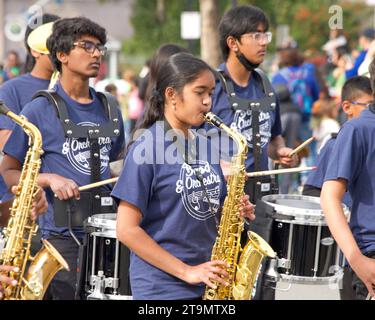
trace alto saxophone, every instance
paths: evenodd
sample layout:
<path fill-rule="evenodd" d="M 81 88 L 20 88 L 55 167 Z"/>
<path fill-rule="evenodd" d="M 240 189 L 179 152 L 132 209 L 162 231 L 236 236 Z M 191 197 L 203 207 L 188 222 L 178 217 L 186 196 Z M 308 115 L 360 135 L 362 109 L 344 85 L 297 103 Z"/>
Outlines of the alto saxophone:
<path fill-rule="evenodd" d="M 233 157 L 231 161 L 231 173 L 228 179 L 227 186 L 227 194 L 222 211 L 218 233 L 212 252 L 211 261 L 216 260 L 222 260 L 230 266 L 226 269 L 229 275 L 229 286 L 223 285 L 216 281 L 213 281 L 217 289 L 206 287 L 203 299 L 208 300 L 251 300 L 254 286 L 263 259 L 267 256 L 274 258 L 276 254 L 266 241 L 254 232 L 248 231 L 249 240 L 243 249 L 241 247 L 241 234 L 244 229 L 244 220 L 239 215 L 241 198 L 244 194 L 245 177 L 246 173 L 245 168 L 245 163 L 248 149 L 246 140 L 242 135 L 225 125 L 221 119 L 209 111 L 205 116 L 205 120 L 211 124 L 225 131 L 236 143 L 239 151 Z"/>
<path fill-rule="evenodd" d="M 33 201 L 38 190 L 37 181 L 41 163 L 40 157 L 43 152 L 42 147 L 42 137 L 40 131 L 23 116 L 18 116 L 12 112 L 0 100 L 0 113 L 4 114 L 20 125 L 29 137 L 29 146 L 22 169 L 16 194 L 13 203 L 9 220 L 6 228 L 4 229 L 2 239 L 4 246 L 0 253 L 0 264 L 12 266 L 19 268 L 19 272 L 4 272 L 2 273 L 17 280 L 17 286 L 13 286 L 1 283 L 4 289 L 3 299 L 8 300 L 41 300 L 50 282 L 56 273 L 63 268 L 69 271 L 69 268 L 65 260 L 47 240 L 43 240 L 43 248 L 33 257 L 30 256 L 31 239 L 36 234 L 38 226 L 34 220 L 30 218 L 30 213 Z M 29 261 L 30 263 L 26 274 L 26 268 Z"/>

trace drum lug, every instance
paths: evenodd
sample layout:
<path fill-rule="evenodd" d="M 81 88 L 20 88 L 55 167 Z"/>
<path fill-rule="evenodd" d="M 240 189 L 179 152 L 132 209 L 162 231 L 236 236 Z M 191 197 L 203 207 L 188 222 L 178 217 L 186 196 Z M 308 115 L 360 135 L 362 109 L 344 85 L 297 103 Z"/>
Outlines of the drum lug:
<path fill-rule="evenodd" d="M 105 278 L 105 287 L 108 288 L 118 289 L 119 287 L 119 278 L 115 278 L 111 277 L 109 278 Z"/>
<path fill-rule="evenodd" d="M 282 258 L 281 259 L 277 259 L 277 267 L 280 268 L 290 269 L 291 267 L 291 260 Z"/>

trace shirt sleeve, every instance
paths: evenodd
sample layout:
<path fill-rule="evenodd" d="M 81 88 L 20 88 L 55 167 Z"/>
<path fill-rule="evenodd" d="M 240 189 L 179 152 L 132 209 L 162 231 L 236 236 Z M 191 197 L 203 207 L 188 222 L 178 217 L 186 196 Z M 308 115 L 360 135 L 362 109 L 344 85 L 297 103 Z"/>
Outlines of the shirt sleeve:
<path fill-rule="evenodd" d="M 24 131 L 21 126 L 17 124 L 14 128 L 5 145 L 4 148 L 3 152 L 8 155 L 15 158 L 22 164 L 24 161 L 28 148 L 28 144 L 29 138 Z"/>
<path fill-rule="evenodd" d="M 330 157 L 327 170 L 324 181 L 331 180 L 345 179 L 349 182 L 353 181 L 358 176 L 362 166 L 363 166 L 364 156 L 365 153 L 361 143 L 361 139 L 358 133 L 354 127 L 348 123 L 347 125 L 342 128 L 338 136 Z"/>
<path fill-rule="evenodd" d="M 5 84 L 0 89 L 0 100 L 4 102 L 5 106 L 14 113 L 19 114 L 21 110 L 20 111 L 19 103 L 17 97 L 11 87 L 10 87 Z M 6 116 L 1 114 L 0 117 L 0 129 L 3 130 L 13 130 L 15 126 L 15 124 L 10 118 Z"/>
<path fill-rule="evenodd" d="M 152 195 L 152 188 L 154 173 L 154 165 L 145 163 L 141 164 L 137 163 L 137 148 L 141 148 L 141 144 L 134 144 L 130 149 L 126 157 L 123 169 L 111 195 L 120 200 L 126 201 L 135 206 L 141 211 L 143 215 L 146 213 L 149 201 Z"/>

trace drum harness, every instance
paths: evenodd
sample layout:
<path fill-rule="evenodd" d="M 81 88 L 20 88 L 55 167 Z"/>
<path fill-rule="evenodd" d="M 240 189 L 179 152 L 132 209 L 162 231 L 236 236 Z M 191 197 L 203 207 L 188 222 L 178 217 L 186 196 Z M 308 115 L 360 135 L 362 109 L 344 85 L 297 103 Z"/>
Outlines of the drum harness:
<path fill-rule="evenodd" d="M 101 180 L 100 168 L 101 164 L 99 138 L 116 137 L 120 135 L 120 131 L 117 107 L 117 103 L 114 97 L 106 93 L 96 92 L 105 110 L 109 121 L 98 126 L 80 126 L 74 123 L 69 117 L 68 109 L 65 101 L 53 90 L 41 90 L 36 93 L 33 98 L 42 97 L 47 98 L 52 105 L 54 105 L 57 116 L 60 119 L 66 138 L 84 139 L 88 139 L 90 147 L 91 173 L 91 183 L 97 182 Z M 54 199 L 54 208 L 55 222 L 57 226 L 68 226 L 70 233 L 77 243 L 77 238 L 72 231 L 72 227 L 77 226 L 82 226 L 85 219 L 95 213 L 105 213 L 113 207 L 113 202 L 110 197 L 108 191 L 102 192 L 99 188 L 95 188 L 88 192 L 82 192 L 80 200 L 61 201 L 57 198 Z"/>
<path fill-rule="evenodd" d="M 235 113 L 237 110 L 246 111 L 251 110 L 252 114 L 251 118 L 251 122 L 253 142 L 253 146 L 252 151 L 254 159 L 254 170 L 258 171 L 262 170 L 261 165 L 261 155 L 262 151 L 261 146 L 261 139 L 259 117 L 261 112 L 276 111 L 276 98 L 269 81 L 264 72 L 261 69 L 257 68 L 252 71 L 252 76 L 258 76 L 261 80 L 265 96 L 257 99 L 245 99 L 238 97 L 234 89 L 232 80 L 225 74 L 223 70 L 218 70 L 215 72 L 216 76 L 221 82 L 224 90 L 227 94 L 231 108 Z M 278 193 L 277 181 L 274 179 L 270 180 L 263 177 L 256 177 L 248 179 L 246 189 L 249 189 L 250 201 L 253 203 L 263 195 L 274 193 Z"/>
<path fill-rule="evenodd" d="M 68 109 L 65 101 L 53 90 L 40 90 L 34 95 L 33 99 L 40 97 L 45 97 L 53 105 L 57 115 L 62 125 L 66 138 L 85 139 L 89 140 L 91 167 L 91 183 L 101 181 L 101 176 L 100 172 L 101 164 L 100 149 L 99 138 L 116 137 L 120 135 L 120 121 L 118 117 L 118 103 L 112 95 L 100 92 L 96 93 L 105 111 L 108 121 L 102 124 L 93 126 L 80 126 L 74 123 L 69 117 Z M 81 261 L 77 265 L 79 270 L 77 275 L 78 283 L 76 294 L 76 299 L 80 294 L 80 284 L 82 281 L 82 271 L 85 268 L 84 259 L 87 249 L 87 244 L 85 238 L 83 245 L 74 233 L 72 228 L 77 226 L 82 227 L 86 219 L 95 213 L 101 213 L 116 212 L 116 203 L 111 199 L 109 191 L 102 191 L 97 187 L 88 192 L 80 192 L 80 200 L 70 199 L 67 201 L 61 201 L 57 198 L 54 199 L 54 212 L 55 224 L 58 226 L 67 226 L 70 234 L 79 247 L 78 261 Z"/>

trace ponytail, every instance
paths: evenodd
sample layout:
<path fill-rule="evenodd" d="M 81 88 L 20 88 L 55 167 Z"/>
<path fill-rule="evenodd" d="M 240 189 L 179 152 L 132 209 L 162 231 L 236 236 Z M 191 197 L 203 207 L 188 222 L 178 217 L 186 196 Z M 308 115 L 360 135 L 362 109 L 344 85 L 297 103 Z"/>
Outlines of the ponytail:
<path fill-rule="evenodd" d="M 131 132 L 131 139 L 126 148 L 128 150 L 131 145 L 138 137 L 137 131 L 139 130 L 146 129 L 150 128 L 155 122 L 159 121 L 164 120 L 164 103 L 165 103 L 163 95 L 154 87 L 151 92 L 150 98 L 145 111 L 142 122 Z"/>

